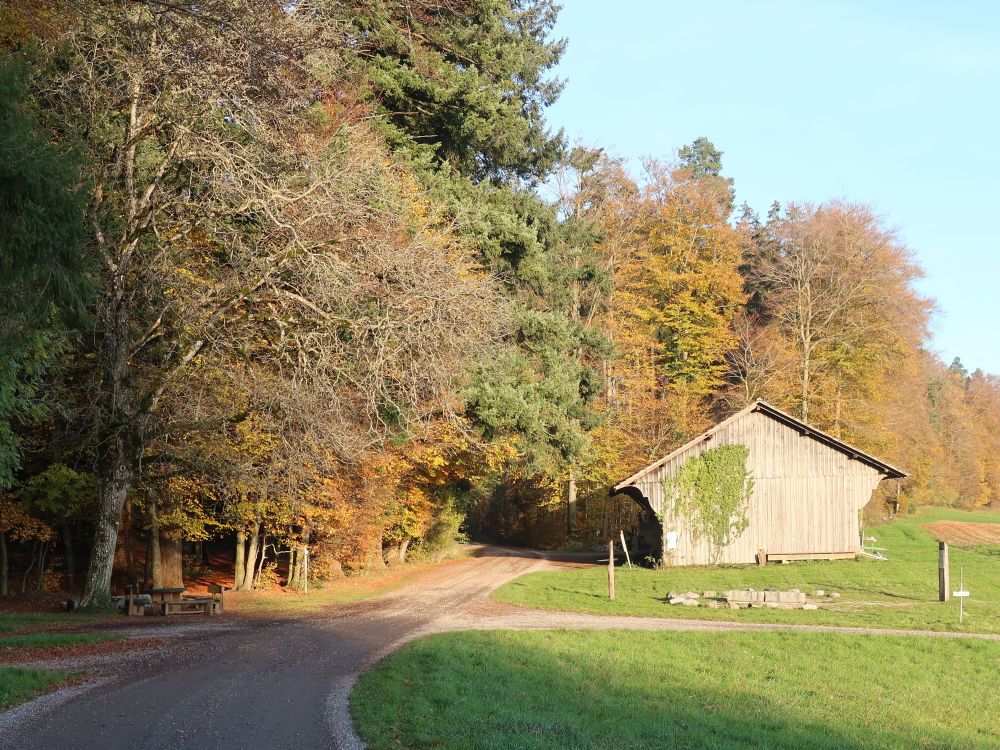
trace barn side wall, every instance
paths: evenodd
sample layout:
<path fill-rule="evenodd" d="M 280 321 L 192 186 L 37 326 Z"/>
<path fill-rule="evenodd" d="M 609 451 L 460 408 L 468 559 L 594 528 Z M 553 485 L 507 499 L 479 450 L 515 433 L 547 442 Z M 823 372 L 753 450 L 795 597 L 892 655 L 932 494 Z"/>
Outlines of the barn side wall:
<path fill-rule="evenodd" d="M 711 438 L 698 443 L 638 480 L 636 486 L 648 500 L 654 512 L 663 518 L 664 532 L 678 531 L 678 547 L 672 554 L 665 547 L 663 553 L 672 564 L 683 565 L 709 564 L 713 562 L 707 543 L 693 540 L 683 518 L 675 518 L 669 506 L 664 514 L 663 478 L 674 474 L 687 459 L 719 445 L 742 444 L 749 448 L 747 467 L 754 478 L 754 489 L 748 508 L 749 525 L 742 535 L 721 552 L 718 561 L 726 563 L 753 563 L 758 550 L 763 549 L 770 553 L 814 553 L 857 552 L 859 540 L 858 513 L 868 501 L 882 477 L 879 471 L 760 412 L 752 412 L 719 429 Z"/>

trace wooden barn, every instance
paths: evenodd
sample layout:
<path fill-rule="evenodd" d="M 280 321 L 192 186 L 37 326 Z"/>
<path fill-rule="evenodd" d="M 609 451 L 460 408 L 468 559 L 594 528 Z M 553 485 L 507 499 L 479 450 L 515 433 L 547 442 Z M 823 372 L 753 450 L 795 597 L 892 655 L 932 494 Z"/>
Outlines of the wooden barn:
<path fill-rule="evenodd" d="M 661 551 L 666 563 L 677 565 L 700 565 L 713 563 L 753 563 L 762 549 L 769 560 L 846 558 L 855 556 L 859 549 L 859 514 L 882 479 L 902 479 L 906 473 L 762 401 L 758 401 L 616 485 L 611 492 L 628 494 L 647 510 L 642 546 L 655 555 Z M 664 502 L 663 478 L 674 476 L 686 460 L 719 445 L 744 445 L 748 450 L 746 467 L 754 482 L 746 513 L 747 525 L 744 531 L 720 552 L 715 561 L 707 541 L 694 538 L 684 519 L 674 516 L 673 501 Z"/>

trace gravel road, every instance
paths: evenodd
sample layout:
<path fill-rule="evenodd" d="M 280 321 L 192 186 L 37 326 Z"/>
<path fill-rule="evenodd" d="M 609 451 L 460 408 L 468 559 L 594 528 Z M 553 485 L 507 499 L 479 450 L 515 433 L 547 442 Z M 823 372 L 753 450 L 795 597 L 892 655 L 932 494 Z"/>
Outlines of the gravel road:
<path fill-rule="evenodd" d="M 797 626 L 746 625 L 739 623 L 600 616 L 532 610 L 498 604 L 488 597 L 493 589 L 525 573 L 571 566 L 575 563 L 548 559 L 537 553 L 485 547 L 476 557 L 430 570 L 400 590 L 366 602 L 332 605 L 328 611 L 298 619 L 263 620 L 246 617 L 201 618 L 119 630 L 138 637 L 166 637 L 165 645 L 151 651 L 84 657 L 73 662 L 37 663 L 32 666 L 88 671 L 88 681 L 38 698 L 0 716 L 0 747 L 21 749 L 152 750 L 183 748 L 335 748 L 351 750 L 364 747 L 354 732 L 347 701 L 357 676 L 409 640 L 431 633 L 472 628 L 623 628 L 667 630 L 816 630 L 851 633 L 915 634 L 907 631 Z M 944 632 L 919 635 L 950 636 Z"/>

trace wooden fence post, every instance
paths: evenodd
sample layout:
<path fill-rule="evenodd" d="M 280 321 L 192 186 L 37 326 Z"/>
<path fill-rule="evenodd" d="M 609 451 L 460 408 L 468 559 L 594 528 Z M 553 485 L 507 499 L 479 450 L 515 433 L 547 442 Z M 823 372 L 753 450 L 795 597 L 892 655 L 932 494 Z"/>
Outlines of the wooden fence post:
<path fill-rule="evenodd" d="M 939 558 L 938 562 L 939 584 L 939 601 L 948 603 L 950 594 L 949 589 L 950 584 L 949 577 L 949 565 L 948 544 L 943 541 L 939 543 Z"/>
<path fill-rule="evenodd" d="M 633 568 L 631 563 L 630 556 L 626 542 L 623 531 L 620 531 L 621 540 L 627 563 L 630 570 Z"/>
<path fill-rule="evenodd" d="M 614 543 L 612 539 L 609 543 L 608 579 L 609 593 L 609 599 L 614 600 L 615 598 L 615 584 L 614 561 Z"/>

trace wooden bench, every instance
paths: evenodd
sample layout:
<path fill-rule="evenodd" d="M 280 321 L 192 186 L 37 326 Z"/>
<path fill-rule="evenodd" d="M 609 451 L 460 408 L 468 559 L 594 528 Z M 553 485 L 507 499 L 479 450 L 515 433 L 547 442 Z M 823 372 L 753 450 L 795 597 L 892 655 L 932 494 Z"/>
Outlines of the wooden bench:
<path fill-rule="evenodd" d="M 182 598 L 184 599 L 165 600 L 158 603 L 164 616 L 168 616 L 171 614 L 203 614 L 207 616 L 212 614 L 214 600 L 210 598 Z"/>
<path fill-rule="evenodd" d="M 214 584 L 209 584 L 207 589 L 213 600 L 213 609 L 212 614 L 221 614 L 224 610 L 224 600 L 225 586 Z"/>

